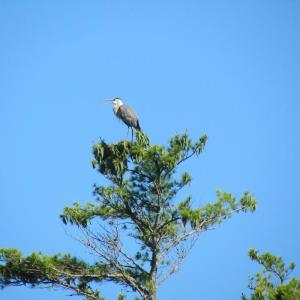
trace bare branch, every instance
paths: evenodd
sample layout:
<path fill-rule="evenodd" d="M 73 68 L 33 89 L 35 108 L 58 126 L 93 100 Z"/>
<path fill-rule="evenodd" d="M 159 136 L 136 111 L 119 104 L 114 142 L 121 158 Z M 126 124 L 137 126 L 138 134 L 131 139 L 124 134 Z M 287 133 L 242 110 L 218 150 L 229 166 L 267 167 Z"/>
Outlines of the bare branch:
<path fill-rule="evenodd" d="M 107 270 L 103 276 L 103 280 L 113 280 L 130 287 L 134 290 L 137 290 L 143 298 L 145 296 L 146 290 L 142 285 L 138 283 L 137 279 L 130 275 L 126 269 L 127 267 L 132 268 L 137 267 L 142 273 L 147 272 L 138 264 L 137 264 L 131 256 L 125 253 L 121 246 L 119 228 L 117 223 L 110 231 L 104 226 L 99 224 L 99 225 L 104 233 L 96 233 L 89 229 L 78 224 L 78 226 L 84 238 L 79 239 L 75 237 L 76 240 L 89 249 L 99 258 L 101 263 L 108 265 L 111 268 Z"/>

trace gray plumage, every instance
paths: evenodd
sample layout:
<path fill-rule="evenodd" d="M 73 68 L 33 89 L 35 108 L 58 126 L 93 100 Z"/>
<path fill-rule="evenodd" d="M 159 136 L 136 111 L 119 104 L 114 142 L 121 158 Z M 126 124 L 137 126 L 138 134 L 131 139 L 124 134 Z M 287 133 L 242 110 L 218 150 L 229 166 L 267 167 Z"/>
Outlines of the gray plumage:
<path fill-rule="evenodd" d="M 132 127 L 140 131 L 141 129 L 138 118 L 134 111 L 128 106 L 123 104 L 117 108 L 115 112 L 116 116 L 122 120 L 128 127 Z"/>
<path fill-rule="evenodd" d="M 106 100 L 114 105 L 113 110 L 114 114 L 125 123 L 132 132 L 132 138 L 133 136 L 133 128 L 137 130 L 137 131 L 141 131 L 139 120 L 135 112 L 128 106 L 124 104 L 120 98 L 115 98 L 111 100 Z"/>

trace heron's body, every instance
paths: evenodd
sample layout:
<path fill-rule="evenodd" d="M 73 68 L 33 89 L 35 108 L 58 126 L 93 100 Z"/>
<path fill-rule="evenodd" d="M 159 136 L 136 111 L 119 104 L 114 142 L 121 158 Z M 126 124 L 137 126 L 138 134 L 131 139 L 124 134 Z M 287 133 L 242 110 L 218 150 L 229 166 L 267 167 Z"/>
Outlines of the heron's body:
<path fill-rule="evenodd" d="M 115 105 L 113 109 L 114 112 L 116 116 L 122 120 L 128 127 L 134 128 L 137 130 L 141 130 L 138 118 L 134 111 L 128 106 L 123 104 L 118 106 Z"/>
<path fill-rule="evenodd" d="M 133 133 L 133 128 L 139 131 L 141 131 L 141 126 L 140 128 L 139 120 L 135 112 L 128 106 L 124 104 L 120 98 L 115 98 L 112 100 L 108 100 L 106 101 L 112 102 L 114 106 L 113 109 L 114 114 L 125 123 L 128 127 L 132 129 L 132 135 Z"/>

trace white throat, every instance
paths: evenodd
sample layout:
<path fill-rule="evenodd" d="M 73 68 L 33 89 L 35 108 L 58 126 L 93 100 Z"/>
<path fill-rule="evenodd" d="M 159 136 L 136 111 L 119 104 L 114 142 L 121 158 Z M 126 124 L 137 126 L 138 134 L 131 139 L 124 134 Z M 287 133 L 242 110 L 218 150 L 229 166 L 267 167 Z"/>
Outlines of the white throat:
<path fill-rule="evenodd" d="M 116 114 L 118 110 L 120 107 L 121 105 L 122 107 L 123 103 L 120 99 L 117 99 L 114 103 L 114 105 L 113 110 L 115 114 Z"/>

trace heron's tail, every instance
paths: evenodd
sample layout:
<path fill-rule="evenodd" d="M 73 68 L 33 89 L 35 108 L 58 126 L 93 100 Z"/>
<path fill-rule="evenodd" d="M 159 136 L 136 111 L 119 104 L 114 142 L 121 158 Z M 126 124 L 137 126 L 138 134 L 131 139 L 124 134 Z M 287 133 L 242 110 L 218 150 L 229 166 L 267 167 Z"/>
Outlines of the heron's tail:
<path fill-rule="evenodd" d="M 141 126 L 140 128 L 139 120 L 137 120 L 136 129 L 139 131 L 141 131 Z"/>

